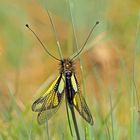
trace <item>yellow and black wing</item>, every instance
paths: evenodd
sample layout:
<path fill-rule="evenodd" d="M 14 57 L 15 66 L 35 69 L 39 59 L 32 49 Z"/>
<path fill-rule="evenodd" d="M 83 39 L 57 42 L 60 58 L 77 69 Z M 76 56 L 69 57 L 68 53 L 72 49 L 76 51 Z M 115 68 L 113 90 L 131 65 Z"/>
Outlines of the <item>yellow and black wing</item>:
<path fill-rule="evenodd" d="M 61 103 L 64 93 L 64 86 L 65 88 L 64 78 L 62 74 L 60 74 L 60 76 L 51 84 L 49 88 L 43 91 L 44 94 L 38 99 L 34 102 L 32 106 L 32 110 L 35 112 L 38 112 L 38 116 L 37 119 L 39 124 L 41 124 L 45 122 L 47 120 L 51 118 L 53 114 L 57 111 Z"/>
<path fill-rule="evenodd" d="M 75 74 L 72 74 L 71 78 L 72 90 L 74 91 L 73 102 L 72 100 L 73 105 L 75 108 L 84 119 L 91 125 L 93 125 L 93 119 L 88 107 L 84 98 L 81 94 L 79 85 L 76 78 Z"/>

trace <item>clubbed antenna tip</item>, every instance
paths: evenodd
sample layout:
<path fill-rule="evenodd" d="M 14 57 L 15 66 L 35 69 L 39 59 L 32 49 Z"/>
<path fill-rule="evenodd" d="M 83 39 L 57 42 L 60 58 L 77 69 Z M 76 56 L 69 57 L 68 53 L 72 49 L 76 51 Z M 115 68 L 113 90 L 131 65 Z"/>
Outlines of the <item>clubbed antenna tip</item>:
<path fill-rule="evenodd" d="M 28 24 L 24 25 L 28 28 L 29 28 L 29 25 Z"/>
<path fill-rule="evenodd" d="M 96 23 L 96 25 L 100 23 L 98 20 Z"/>

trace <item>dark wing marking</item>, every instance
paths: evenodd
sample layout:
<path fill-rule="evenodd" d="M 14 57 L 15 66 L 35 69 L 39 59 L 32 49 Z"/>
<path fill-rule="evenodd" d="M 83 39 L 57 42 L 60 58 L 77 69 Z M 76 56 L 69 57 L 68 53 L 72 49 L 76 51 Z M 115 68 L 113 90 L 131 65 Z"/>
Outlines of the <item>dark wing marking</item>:
<path fill-rule="evenodd" d="M 34 102 L 32 106 L 32 110 L 36 112 L 39 112 L 38 115 L 37 119 L 39 123 L 40 124 L 44 123 L 47 120 L 51 118 L 53 114 L 57 111 L 61 103 L 63 96 L 65 84 L 64 83 L 64 79 L 62 73 L 50 86 L 47 90 L 44 90 L 44 95 L 42 96 Z"/>
<path fill-rule="evenodd" d="M 73 73 L 71 77 L 71 82 L 74 93 L 73 100 L 73 104 L 75 108 L 79 113 L 89 124 L 93 125 L 93 119 L 88 107 L 85 100 L 80 91 L 80 87 L 79 86 L 75 75 Z"/>

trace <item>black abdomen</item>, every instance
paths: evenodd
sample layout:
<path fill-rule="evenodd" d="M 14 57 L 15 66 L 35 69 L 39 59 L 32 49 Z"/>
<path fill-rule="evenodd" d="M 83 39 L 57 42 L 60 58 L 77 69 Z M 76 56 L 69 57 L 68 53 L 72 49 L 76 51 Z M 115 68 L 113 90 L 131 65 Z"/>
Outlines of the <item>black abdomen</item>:
<path fill-rule="evenodd" d="M 74 91 L 72 87 L 71 79 L 72 73 L 70 71 L 65 73 L 66 79 L 66 88 L 65 89 L 67 101 L 68 101 L 69 105 L 72 105 L 74 95 Z"/>

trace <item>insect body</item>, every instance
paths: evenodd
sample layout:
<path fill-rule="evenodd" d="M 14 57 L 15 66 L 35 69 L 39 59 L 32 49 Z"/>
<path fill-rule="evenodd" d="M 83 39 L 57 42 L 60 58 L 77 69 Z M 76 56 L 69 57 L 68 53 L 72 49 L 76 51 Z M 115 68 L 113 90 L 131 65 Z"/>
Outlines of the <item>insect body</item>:
<path fill-rule="evenodd" d="M 73 63 L 74 62 L 69 59 L 63 59 L 65 60 L 61 60 L 61 65 L 60 74 L 56 80 L 52 83 L 48 89 L 49 90 L 44 90 L 44 95 L 42 96 L 33 103 L 32 108 L 33 111 L 38 112 L 38 117 L 37 117 L 39 124 L 41 124 L 43 123 L 51 117 L 57 110 L 59 108 L 65 93 L 65 98 L 66 98 L 69 105 L 69 106 L 73 106 L 86 121 L 92 125 L 93 125 L 93 121 L 92 116 L 85 101 L 85 100 L 81 94 L 79 85 L 76 78 L 74 68 Z"/>
<path fill-rule="evenodd" d="M 33 33 L 40 43 L 44 49 L 51 57 L 60 62 L 60 66 L 61 66 L 59 75 L 56 79 L 50 86 L 49 88 L 45 89 L 44 88 L 43 95 L 35 101 L 32 105 L 32 109 L 34 112 L 38 112 L 38 116 L 37 119 L 40 125 L 41 124 L 45 122 L 51 118 L 53 114 L 57 111 L 61 104 L 63 98 L 65 93 L 65 97 L 69 105 L 72 109 L 72 111 L 74 107 L 79 113 L 89 124 L 93 125 L 93 119 L 88 107 L 83 96 L 82 96 L 78 82 L 76 77 L 74 68 L 73 64 L 73 60 L 81 53 L 85 46 L 93 30 L 99 22 L 96 22 L 96 23 L 91 30 L 84 44 L 79 50 L 79 51 L 70 58 L 61 60 L 57 58 L 50 53 L 42 42 L 32 29 L 30 28 L 28 24 L 26 24 L 26 27 Z"/>

